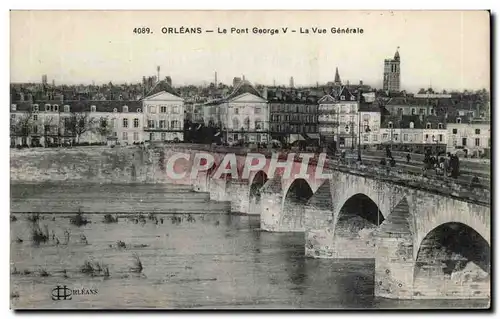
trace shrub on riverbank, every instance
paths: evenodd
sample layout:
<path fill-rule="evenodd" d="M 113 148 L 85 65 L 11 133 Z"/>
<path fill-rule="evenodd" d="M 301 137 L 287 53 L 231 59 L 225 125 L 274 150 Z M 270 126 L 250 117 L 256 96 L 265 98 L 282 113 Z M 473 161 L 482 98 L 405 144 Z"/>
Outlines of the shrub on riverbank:
<path fill-rule="evenodd" d="M 80 210 L 75 216 L 71 217 L 70 222 L 70 223 L 75 225 L 78 226 L 82 226 L 87 224 L 90 223 Z"/>
<path fill-rule="evenodd" d="M 117 223 L 118 221 L 118 216 L 114 217 L 110 214 L 106 214 L 104 217 L 104 223 Z"/>

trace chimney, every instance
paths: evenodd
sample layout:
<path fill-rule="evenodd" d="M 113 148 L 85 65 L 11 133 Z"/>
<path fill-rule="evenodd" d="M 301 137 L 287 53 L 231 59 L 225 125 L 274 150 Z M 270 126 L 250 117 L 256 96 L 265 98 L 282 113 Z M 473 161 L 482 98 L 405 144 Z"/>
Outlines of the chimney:
<path fill-rule="evenodd" d="M 359 82 L 360 87 L 361 86 L 363 86 L 363 81 L 361 79 Z"/>

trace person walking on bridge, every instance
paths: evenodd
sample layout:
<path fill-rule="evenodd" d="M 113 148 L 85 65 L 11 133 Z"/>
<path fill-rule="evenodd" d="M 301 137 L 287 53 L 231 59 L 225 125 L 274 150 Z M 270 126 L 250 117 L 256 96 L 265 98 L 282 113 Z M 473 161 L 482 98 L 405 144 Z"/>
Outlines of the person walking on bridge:
<path fill-rule="evenodd" d="M 406 157 L 407 164 L 408 163 L 410 163 L 411 157 L 410 153 L 408 153 Z"/>

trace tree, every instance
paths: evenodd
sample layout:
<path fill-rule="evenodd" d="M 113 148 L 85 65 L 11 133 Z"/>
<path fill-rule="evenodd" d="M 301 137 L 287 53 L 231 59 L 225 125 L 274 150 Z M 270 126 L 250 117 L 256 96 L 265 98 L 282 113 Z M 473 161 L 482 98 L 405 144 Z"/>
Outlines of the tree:
<path fill-rule="evenodd" d="M 106 117 L 101 117 L 99 120 L 99 124 L 96 129 L 97 132 L 103 139 L 104 140 L 111 135 L 112 131 L 112 127 L 109 125 Z"/>
<path fill-rule="evenodd" d="M 33 122 L 32 110 L 28 109 L 25 113 L 24 111 L 19 117 L 16 113 L 16 117 L 15 119 L 11 118 L 10 128 L 10 132 L 11 136 L 19 136 L 25 138 L 26 138 L 30 135 L 31 129 Z M 27 142 L 23 139 L 23 143 Z"/>
<path fill-rule="evenodd" d="M 89 112 L 73 112 L 67 120 L 65 126 L 66 131 L 72 136 L 74 141 L 78 144 L 80 138 L 84 133 L 94 131 L 95 129 L 95 125 L 97 122 L 97 118 L 91 117 Z"/>
<path fill-rule="evenodd" d="M 426 92 L 427 91 L 423 88 L 421 88 L 418 92 L 418 94 L 425 94 Z"/>

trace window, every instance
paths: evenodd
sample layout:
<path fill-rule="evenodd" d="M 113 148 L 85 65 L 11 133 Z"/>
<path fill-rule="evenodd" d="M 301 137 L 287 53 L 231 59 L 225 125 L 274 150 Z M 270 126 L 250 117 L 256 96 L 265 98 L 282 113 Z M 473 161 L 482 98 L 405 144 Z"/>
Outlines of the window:
<path fill-rule="evenodd" d="M 431 123 L 427 123 L 426 125 L 426 129 L 431 129 Z"/>
<path fill-rule="evenodd" d="M 457 129 L 453 129 L 452 132 L 453 134 L 457 134 Z"/>
<path fill-rule="evenodd" d="M 256 114 L 260 114 L 261 112 L 261 108 L 256 108 L 255 111 Z"/>
<path fill-rule="evenodd" d="M 17 105 L 16 104 L 12 104 L 11 106 L 11 110 L 14 111 L 16 111 L 17 107 Z"/>
<path fill-rule="evenodd" d="M 123 120 L 123 126 L 124 128 L 128 128 L 128 120 L 129 119 L 125 118 Z"/>
<path fill-rule="evenodd" d="M 166 113 L 167 111 L 167 107 L 165 106 L 160 106 L 160 113 Z"/>
<path fill-rule="evenodd" d="M 122 107 L 122 111 L 124 112 L 128 112 L 128 105 L 127 107 L 126 105 Z"/>
<path fill-rule="evenodd" d="M 416 114 L 416 110 L 417 109 L 413 108 L 411 110 L 411 115 L 415 115 Z"/>
<path fill-rule="evenodd" d="M 139 137 L 139 133 L 138 132 L 134 132 L 133 135 L 133 137 L 134 141 L 138 141 Z"/>
<path fill-rule="evenodd" d="M 398 134 L 394 134 L 394 140 L 397 141 L 398 141 Z"/>
<path fill-rule="evenodd" d="M 260 121 L 256 121 L 255 124 L 255 129 L 258 130 L 262 129 L 262 122 Z"/>
<path fill-rule="evenodd" d="M 403 108 L 398 108 L 397 114 L 398 113 L 400 116 L 403 112 Z"/>
<path fill-rule="evenodd" d="M 161 140 L 166 140 L 166 134 L 167 133 L 163 132 L 161 134 Z"/>
<path fill-rule="evenodd" d="M 33 132 L 34 134 L 38 134 L 38 126 L 34 125 L 36 126 L 33 126 Z"/>
<path fill-rule="evenodd" d="M 374 134 L 372 138 L 373 140 L 373 142 L 377 142 L 378 140 L 378 135 L 376 134 Z"/>
<path fill-rule="evenodd" d="M 341 96 L 340 98 L 341 100 L 345 100 L 345 96 Z"/>
<path fill-rule="evenodd" d="M 137 113 L 141 113 L 142 112 L 141 108 L 137 108 Z"/>
<path fill-rule="evenodd" d="M 45 111 L 50 111 L 50 104 L 45 104 Z"/>
<path fill-rule="evenodd" d="M 425 115 L 426 111 L 425 113 L 425 109 L 421 108 L 419 111 L 419 114 L 421 114 Z"/>
<path fill-rule="evenodd" d="M 425 140 L 427 141 L 429 137 L 429 135 L 427 134 L 425 134 Z"/>
<path fill-rule="evenodd" d="M 155 106 L 151 106 L 150 104 L 149 109 L 149 113 L 156 113 L 156 107 Z"/>
<path fill-rule="evenodd" d="M 165 125 L 165 120 L 160 120 L 159 123 L 159 128 L 164 129 L 162 128 L 166 128 Z"/>
<path fill-rule="evenodd" d="M 139 120 L 140 119 L 136 118 L 134 120 L 134 128 L 138 128 L 139 126 Z"/>
<path fill-rule="evenodd" d="M 443 124 L 442 123 L 438 123 L 438 129 L 443 129 Z"/>
<path fill-rule="evenodd" d="M 382 136 L 382 140 L 388 140 L 388 133 L 383 133 Z"/>
<path fill-rule="evenodd" d="M 363 140 L 366 142 L 368 142 L 369 138 L 368 134 L 364 134 L 363 136 Z"/>
<path fill-rule="evenodd" d="M 171 129 L 177 129 L 178 127 L 177 123 L 179 122 L 175 120 L 172 120 L 171 123 Z"/>
<path fill-rule="evenodd" d="M 404 134 L 403 137 L 403 141 L 408 141 L 408 134 Z"/>
<path fill-rule="evenodd" d="M 410 122 L 409 124 L 409 128 L 413 129 L 414 127 L 414 122 Z"/>
<path fill-rule="evenodd" d="M 443 134 L 439 134 L 439 142 L 442 142 L 443 140 Z"/>
<path fill-rule="evenodd" d="M 172 112 L 175 114 L 179 113 L 179 107 L 177 106 L 173 106 L 172 108 Z"/>
<path fill-rule="evenodd" d="M 154 120 L 148 120 L 148 128 L 154 128 L 155 127 L 154 122 Z"/>
<path fill-rule="evenodd" d="M 38 121 L 38 115 L 34 114 L 33 116 L 33 120 L 36 121 Z"/>
<path fill-rule="evenodd" d="M 154 133 L 150 133 L 150 139 L 151 141 L 155 140 L 155 134 Z"/>
<path fill-rule="evenodd" d="M 388 128 L 393 128 L 393 123 L 391 122 L 388 123 Z"/>
<path fill-rule="evenodd" d="M 113 136 L 116 137 L 117 137 L 117 132 L 113 132 Z"/>
<path fill-rule="evenodd" d="M 355 96 L 351 96 L 351 101 L 355 101 L 356 100 Z"/>
<path fill-rule="evenodd" d="M 32 108 L 33 113 L 34 112 L 38 112 L 39 111 L 39 107 L 38 104 L 34 104 Z"/>
<path fill-rule="evenodd" d="M 70 106 L 69 105 L 65 105 L 63 106 L 64 112 L 70 112 Z"/>
<path fill-rule="evenodd" d="M 480 129 L 475 129 L 475 134 L 479 135 L 480 133 Z"/>
<path fill-rule="evenodd" d="M 96 106 L 95 105 L 91 105 L 91 112 L 96 112 Z"/>
<path fill-rule="evenodd" d="M 122 139 L 126 141 L 128 140 L 128 132 L 123 132 L 122 135 Z"/>
<path fill-rule="evenodd" d="M 233 129 L 238 129 L 240 125 L 239 126 L 239 122 L 237 118 L 234 118 L 232 122 L 234 123 L 232 123 L 233 125 Z"/>
<path fill-rule="evenodd" d="M 462 138 L 462 146 L 467 146 L 467 138 Z"/>
<path fill-rule="evenodd" d="M 14 120 L 15 120 L 16 116 L 15 114 L 11 114 L 11 119 Z"/>
<path fill-rule="evenodd" d="M 432 116 L 433 114 L 434 116 L 435 110 L 433 107 L 430 111 L 430 113 Z"/>
<path fill-rule="evenodd" d="M 457 118 L 456 121 L 456 123 L 460 124 L 461 122 L 461 118 Z"/>
<path fill-rule="evenodd" d="M 480 138 L 475 138 L 475 146 L 480 146 Z"/>
<path fill-rule="evenodd" d="M 234 110 L 235 114 L 239 114 L 239 108 L 237 107 L 236 106 Z"/>
<path fill-rule="evenodd" d="M 345 131 L 348 132 L 349 132 L 349 127 L 347 124 L 345 127 Z"/>
<path fill-rule="evenodd" d="M 115 113 L 117 113 L 117 108 L 114 108 L 113 111 Z"/>
<path fill-rule="evenodd" d="M 58 105 L 56 104 L 54 104 L 53 107 L 54 112 L 58 112 Z"/>

